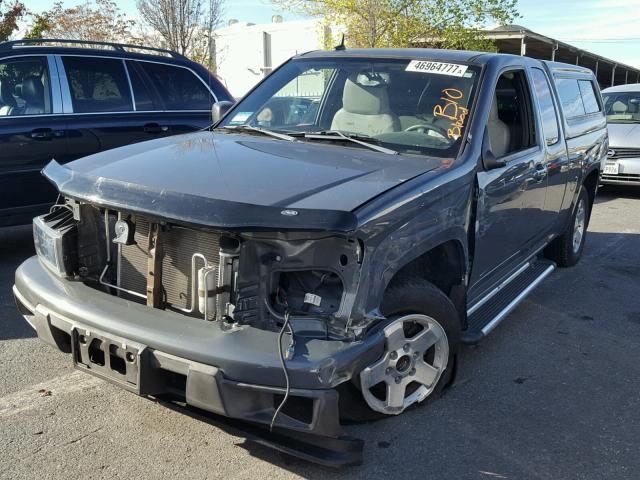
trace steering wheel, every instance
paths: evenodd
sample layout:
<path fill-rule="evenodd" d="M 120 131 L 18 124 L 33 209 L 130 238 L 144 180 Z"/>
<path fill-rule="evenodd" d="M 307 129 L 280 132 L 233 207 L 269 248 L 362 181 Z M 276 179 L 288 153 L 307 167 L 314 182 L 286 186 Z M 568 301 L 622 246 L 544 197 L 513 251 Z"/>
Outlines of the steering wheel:
<path fill-rule="evenodd" d="M 426 134 L 429 130 L 437 134 L 443 139 L 447 139 L 448 137 L 447 131 L 443 128 L 432 124 L 429 125 L 425 124 L 417 124 L 409 127 L 405 129 L 405 132 L 410 132 L 415 131 Z"/>

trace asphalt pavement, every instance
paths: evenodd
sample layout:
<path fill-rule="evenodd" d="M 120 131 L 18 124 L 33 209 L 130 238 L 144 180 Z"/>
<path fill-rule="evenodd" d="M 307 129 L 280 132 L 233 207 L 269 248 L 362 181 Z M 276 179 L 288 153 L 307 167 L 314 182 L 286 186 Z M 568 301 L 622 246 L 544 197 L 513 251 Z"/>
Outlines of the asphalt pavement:
<path fill-rule="evenodd" d="M 351 434 L 366 440 L 364 465 L 335 471 L 284 456 L 249 441 L 214 419 L 188 414 L 136 396 L 71 368 L 71 358 L 42 343 L 15 309 L 11 292 L 14 269 L 33 252 L 30 227 L 0 228 L 0 479 L 96 478 L 218 478 L 275 479 L 286 478 L 557 479 L 640 479 L 640 193 L 640 189 L 601 189 L 593 214 L 583 259 L 575 268 L 557 270 L 478 347 L 464 347 L 457 384 L 439 401 L 382 421 L 348 427 Z"/>

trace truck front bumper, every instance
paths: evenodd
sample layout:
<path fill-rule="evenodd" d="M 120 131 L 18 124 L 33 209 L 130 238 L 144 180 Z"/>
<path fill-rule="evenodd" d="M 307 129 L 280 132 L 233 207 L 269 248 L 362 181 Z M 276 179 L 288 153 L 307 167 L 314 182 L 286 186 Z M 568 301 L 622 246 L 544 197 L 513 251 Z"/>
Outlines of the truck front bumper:
<path fill-rule="evenodd" d="M 278 351 L 278 334 L 246 326 L 225 330 L 220 324 L 148 307 L 93 289 L 81 283 L 60 278 L 43 266 L 35 256 L 24 262 L 16 271 L 14 293 L 18 308 L 42 340 L 64 352 L 71 353 L 75 366 L 143 396 L 179 395 L 189 405 L 230 418 L 268 425 L 285 392 L 285 380 Z M 293 359 L 286 361 L 291 385 L 290 398 L 274 425 L 280 429 L 336 439 L 345 438 L 339 419 L 339 395 L 335 387 L 351 378 L 382 355 L 384 348 L 384 336 L 375 334 L 362 341 L 344 342 L 313 339 L 297 339 Z M 353 443 L 344 446 L 350 452 L 345 463 L 354 463 L 352 455 Z"/>

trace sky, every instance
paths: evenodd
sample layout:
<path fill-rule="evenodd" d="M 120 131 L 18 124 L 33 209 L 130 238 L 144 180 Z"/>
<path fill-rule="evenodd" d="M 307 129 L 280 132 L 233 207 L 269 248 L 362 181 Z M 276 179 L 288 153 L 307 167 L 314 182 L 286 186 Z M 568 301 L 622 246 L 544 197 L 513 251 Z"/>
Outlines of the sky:
<path fill-rule="evenodd" d="M 518 8 L 521 16 L 514 22 L 538 33 L 563 41 L 612 59 L 640 68 L 640 0 L 519 0 Z M 256 23 L 271 22 L 271 16 L 278 13 L 291 20 L 296 18 L 288 12 L 278 12 L 268 0 L 226 0 L 225 9 L 225 22 L 231 19 Z M 22 0 L 31 11 L 38 12 L 50 8 L 51 0 Z M 136 14 L 135 0 L 116 0 L 122 11 L 135 18 Z M 77 0 L 64 0 L 65 5 L 72 6 L 81 2 Z"/>

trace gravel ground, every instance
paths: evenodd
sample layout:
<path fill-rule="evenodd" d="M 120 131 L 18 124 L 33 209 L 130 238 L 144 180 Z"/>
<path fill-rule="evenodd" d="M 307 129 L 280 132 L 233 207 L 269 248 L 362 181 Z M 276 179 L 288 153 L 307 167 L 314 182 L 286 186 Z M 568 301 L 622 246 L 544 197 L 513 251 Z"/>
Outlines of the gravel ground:
<path fill-rule="evenodd" d="M 232 430 L 136 396 L 73 369 L 70 358 L 39 341 L 15 309 L 11 292 L 14 270 L 32 251 L 30 227 L 0 229 L 0 479 L 90 478 L 362 478 L 503 479 L 637 479 L 640 468 L 640 349 L 637 345 L 640 338 L 640 190 L 603 188 L 595 206 L 583 260 L 576 268 L 556 271 L 479 346 L 464 348 L 458 382 L 441 400 L 385 421 L 349 427 L 352 435 L 366 439 L 364 466 L 334 471 L 283 456 L 246 440 Z"/>

